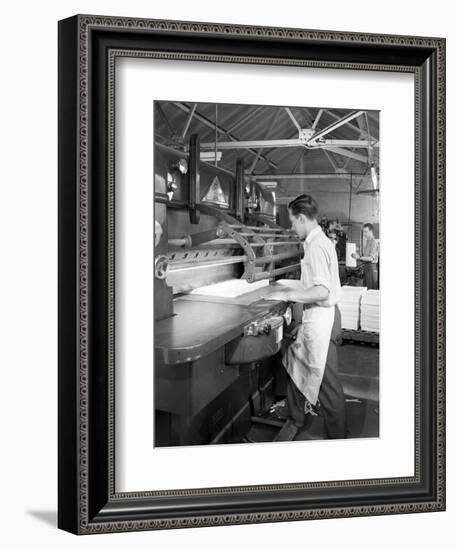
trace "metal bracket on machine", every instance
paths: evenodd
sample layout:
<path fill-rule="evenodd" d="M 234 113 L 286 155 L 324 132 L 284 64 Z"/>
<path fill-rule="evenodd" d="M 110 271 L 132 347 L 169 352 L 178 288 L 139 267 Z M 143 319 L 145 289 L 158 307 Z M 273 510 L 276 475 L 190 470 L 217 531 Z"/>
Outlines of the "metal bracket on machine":
<path fill-rule="evenodd" d="M 155 268 L 154 272 L 157 279 L 166 279 L 167 274 L 169 266 L 169 262 L 167 256 L 163 255 L 159 255 L 155 260 L 154 264 Z"/>
<path fill-rule="evenodd" d="M 218 218 L 220 230 L 239 244 L 243 249 L 245 257 L 245 270 L 243 276 L 249 283 L 264 279 L 271 279 L 275 277 L 298 269 L 300 265 L 298 259 L 301 255 L 300 242 L 290 231 L 278 228 L 249 226 L 241 223 L 231 216 L 212 206 L 203 203 L 199 205 L 200 211 Z M 275 269 L 275 262 L 287 260 L 297 258 L 297 263 Z M 287 248 L 288 250 L 284 252 L 275 253 L 275 247 Z"/>

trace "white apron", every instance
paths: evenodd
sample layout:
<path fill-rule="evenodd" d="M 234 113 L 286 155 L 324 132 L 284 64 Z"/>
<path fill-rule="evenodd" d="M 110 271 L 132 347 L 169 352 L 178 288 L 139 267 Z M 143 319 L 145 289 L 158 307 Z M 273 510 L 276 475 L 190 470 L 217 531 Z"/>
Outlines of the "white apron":
<path fill-rule="evenodd" d="M 295 340 L 287 349 L 283 357 L 283 364 L 296 386 L 311 404 L 315 405 L 317 401 L 326 363 L 335 312 L 334 306 L 328 307 L 316 306 L 310 307 L 304 306 L 302 321 Z"/>

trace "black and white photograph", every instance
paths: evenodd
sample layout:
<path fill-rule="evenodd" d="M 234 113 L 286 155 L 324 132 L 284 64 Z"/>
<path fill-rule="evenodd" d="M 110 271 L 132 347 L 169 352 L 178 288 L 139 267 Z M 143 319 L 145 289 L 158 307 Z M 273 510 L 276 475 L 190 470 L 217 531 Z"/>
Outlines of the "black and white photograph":
<path fill-rule="evenodd" d="M 380 166 L 382 151 L 380 124 L 383 112 L 357 107 L 346 109 L 329 106 L 202 103 L 171 99 L 154 101 L 154 150 L 151 154 L 154 170 L 154 447 L 160 447 L 380 438 L 380 327 L 381 311 L 380 288 L 381 236 L 380 217 L 382 176 Z"/>
<path fill-rule="evenodd" d="M 265 523 L 439 511 L 445 508 L 444 443 L 444 108 L 444 39 L 430 37 L 300 29 L 77 14 L 59 22 L 59 528 L 79 534 Z"/>
<path fill-rule="evenodd" d="M 457 286 L 453 284 L 452 221 L 457 199 L 456 164 L 445 155 L 457 149 L 452 117 L 457 89 L 457 45 L 450 1 L 369 3 L 361 0 L 314 2 L 283 0 L 279 3 L 207 0 L 59 2 L 25 0 L 4 5 L 2 76 L 2 318 L 2 548 L 34 550 L 164 550 L 312 549 L 389 550 L 406 543 L 413 550 L 447 549 L 456 532 L 457 486 L 452 464 L 457 454 L 457 401 L 451 397 L 457 381 L 454 308 Z"/>

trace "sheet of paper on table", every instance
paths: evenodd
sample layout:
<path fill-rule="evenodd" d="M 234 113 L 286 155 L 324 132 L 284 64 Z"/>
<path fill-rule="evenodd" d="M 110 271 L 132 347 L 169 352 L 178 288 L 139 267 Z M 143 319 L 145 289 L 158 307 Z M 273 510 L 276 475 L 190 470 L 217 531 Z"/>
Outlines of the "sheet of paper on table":
<path fill-rule="evenodd" d="M 280 279 L 271 284 L 273 285 L 278 285 L 279 289 L 287 287 L 292 288 L 297 288 L 302 286 L 304 284 L 298 279 Z"/>
<path fill-rule="evenodd" d="M 195 289 L 190 294 L 230 298 L 235 298 L 254 291 L 260 288 L 269 286 L 269 280 L 263 280 L 252 283 L 248 283 L 245 279 L 230 279 L 230 280 L 217 283 Z"/>

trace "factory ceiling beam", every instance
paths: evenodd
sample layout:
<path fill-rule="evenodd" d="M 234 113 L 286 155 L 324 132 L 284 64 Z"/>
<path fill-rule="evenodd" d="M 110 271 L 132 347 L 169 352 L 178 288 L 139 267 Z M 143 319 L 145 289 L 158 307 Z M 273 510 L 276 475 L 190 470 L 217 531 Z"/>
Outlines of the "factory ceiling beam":
<path fill-rule="evenodd" d="M 217 150 L 249 149 L 254 148 L 276 148 L 299 147 L 305 147 L 311 150 L 315 149 L 324 148 L 346 147 L 365 148 L 369 147 L 369 142 L 366 140 L 361 141 L 357 140 L 323 140 L 317 143 L 312 141 L 308 141 L 298 138 L 293 139 L 256 140 L 249 140 L 245 141 L 239 140 L 225 141 L 217 142 Z M 216 142 L 201 143 L 201 149 L 212 150 L 216 147 Z M 379 145 L 378 143 L 371 143 L 374 148 Z"/>
<path fill-rule="evenodd" d="M 308 122 L 307 117 L 308 115 L 311 120 L 313 118 L 312 117 L 309 113 L 308 109 L 307 108 L 303 108 L 305 115 L 305 124 L 309 126 L 310 122 Z M 289 150 L 288 152 L 280 158 L 276 159 L 278 163 L 279 164 L 285 160 L 291 154 Z M 278 148 L 274 147 L 270 149 L 266 155 L 268 157 L 275 153 Z M 287 139 L 296 139 L 296 133 L 294 132 L 295 133 L 291 135 L 286 138 Z M 299 159 L 300 159 L 302 155 L 300 155 Z"/>
<path fill-rule="evenodd" d="M 347 156 L 346 161 L 343 167 L 344 170 L 347 170 L 348 166 L 353 159 L 352 158 Z M 355 153 L 356 151 L 356 147 L 355 149 L 354 147 L 350 149 L 350 152 Z"/>
<path fill-rule="evenodd" d="M 349 164 L 351 160 L 351 158 L 349 157 L 347 157 L 342 169 L 346 171 Z M 355 152 L 355 149 L 354 148 L 350 151 Z"/>
<path fill-rule="evenodd" d="M 335 171 L 339 171 L 341 170 L 338 165 L 336 158 L 335 159 L 333 155 L 328 152 L 324 150 L 325 155 L 332 167 Z M 324 111 L 324 109 L 320 109 L 314 121 L 311 126 L 311 128 L 315 133 L 317 125 Z M 311 116 L 307 108 L 304 108 L 306 113 L 311 117 Z"/>
<path fill-rule="evenodd" d="M 195 113 L 197 105 L 195 102 L 194 104 L 190 112 L 189 112 L 187 120 L 182 132 L 181 137 L 181 139 L 184 139 L 191 123 L 193 117 Z"/>
<path fill-rule="evenodd" d="M 322 150 L 332 167 L 335 171 L 336 173 L 339 169 L 339 168 L 335 161 L 333 159 L 328 151 L 324 148 L 322 148 Z"/>
<path fill-rule="evenodd" d="M 311 127 L 312 125 L 312 121 L 313 117 L 308 108 L 304 107 L 303 109 L 304 113 L 304 118 L 306 126 L 307 127 Z"/>
<path fill-rule="evenodd" d="M 303 146 L 303 142 L 297 139 L 284 139 L 280 140 L 276 139 L 277 140 L 265 140 L 233 141 L 218 142 L 217 146 L 219 150 L 247 149 L 256 148 L 273 148 L 294 147 Z M 215 142 L 208 142 L 206 143 L 201 143 L 201 149 L 210 150 L 215 148 Z"/>
<path fill-rule="evenodd" d="M 299 153 L 298 160 L 304 159 L 306 154 L 309 150 L 304 147 L 298 148 L 271 148 L 264 154 L 270 158 L 272 154 L 275 154 L 275 161 L 282 170 L 283 163 L 288 161 L 292 156 L 296 156 L 297 152 Z M 297 137 L 295 133 L 294 138 Z"/>
<path fill-rule="evenodd" d="M 307 119 L 308 116 L 311 120 L 313 118 L 312 117 L 309 111 L 306 107 L 302 107 L 305 113 L 305 122 L 309 127 L 309 123 Z M 275 152 L 278 147 L 273 147 L 264 155 L 268 157 L 270 156 Z M 293 134 L 286 138 L 287 139 L 293 139 L 297 137 L 297 133 L 293 133 Z M 282 162 L 283 161 L 285 157 L 290 156 L 288 152 L 284 157 L 278 160 L 278 162 Z"/>
<path fill-rule="evenodd" d="M 236 137 L 225 129 L 217 125 L 197 111 L 194 113 L 194 117 L 200 122 L 206 126 L 218 131 L 228 137 L 231 142 L 235 144 L 239 141 Z M 189 113 L 191 109 L 187 105 L 177 102 L 173 104 L 183 111 Z M 262 155 L 259 157 L 266 162 L 274 168 L 277 168 L 277 164 Z M 255 156 L 258 154 L 253 148 L 248 147 L 247 149 L 249 153 Z M 218 150 L 221 150 L 219 142 L 217 145 Z M 214 148 L 216 144 L 212 144 L 212 148 Z M 237 147 L 233 147 L 236 149 Z"/>
<path fill-rule="evenodd" d="M 286 107 L 284 108 L 287 113 L 295 126 L 299 132 L 302 129 L 298 122 L 292 113 L 290 109 L 291 108 Z"/>
<path fill-rule="evenodd" d="M 357 126 L 351 122 L 347 122 L 346 125 L 351 128 L 356 132 L 357 132 L 364 137 L 367 137 L 367 134 Z M 326 115 L 327 114 L 331 117 L 336 120 L 339 120 L 340 118 L 341 117 L 329 110 L 325 110 Z"/>
<path fill-rule="evenodd" d="M 288 174 L 282 173 L 284 174 L 256 174 L 251 176 L 251 180 L 252 179 L 259 182 L 264 181 L 288 180 L 301 179 L 336 179 L 351 180 L 351 173 L 330 173 L 326 174 L 322 173 L 313 174 L 307 173 L 298 173 Z M 368 179 L 372 178 L 370 174 L 352 174 L 352 177 L 364 178 Z"/>
<path fill-rule="evenodd" d="M 234 130 L 239 128 L 248 122 L 263 110 L 269 109 L 269 107 L 262 106 L 258 106 L 246 115 L 238 119 L 231 127 L 227 129 L 227 133 L 231 134 Z M 201 137 L 201 141 L 208 141 L 212 136 L 211 134 L 207 134 Z M 268 156 L 264 154 L 265 158 Z"/>
<path fill-rule="evenodd" d="M 176 136 L 175 130 L 173 128 L 161 105 L 159 102 L 156 102 L 156 107 L 169 129 L 171 138 L 174 139 Z"/>
<path fill-rule="evenodd" d="M 295 173 L 300 162 L 302 167 L 303 165 L 304 167 L 304 158 L 306 151 L 307 150 L 303 148 L 299 153 L 296 163 L 295 163 L 293 168 L 292 173 Z"/>
<path fill-rule="evenodd" d="M 311 142 L 315 142 L 319 139 L 332 132 L 356 118 L 362 115 L 365 111 L 354 111 L 336 121 L 313 135 Z"/>
<path fill-rule="evenodd" d="M 280 110 L 276 110 L 273 115 L 271 122 L 265 134 L 265 137 L 268 137 L 272 129 L 275 125 L 277 121 L 278 117 L 280 113 Z M 256 166 L 261 154 L 263 150 L 264 149 L 260 148 L 257 153 L 256 157 L 253 161 L 249 170 L 249 174 L 251 174 L 254 170 Z"/>
<path fill-rule="evenodd" d="M 262 110 L 266 107 L 260 106 L 258 107 L 257 107 L 246 115 L 241 118 L 226 131 L 230 133 L 233 131 L 246 123 Z"/>
<path fill-rule="evenodd" d="M 346 124 L 354 129 L 354 130 L 359 132 L 359 140 L 361 140 L 367 137 L 370 137 L 365 130 L 363 126 L 363 121 L 366 120 L 359 117 L 356 120 L 358 127 L 357 129 L 352 123 L 350 123 Z M 343 170 L 346 171 L 352 159 L 349 157 L 347 157 L 345 162 L 343 166 Z M 351 152 L 353 153 L 355 152 L 355 148 L 351 148 Z M 367 113 L 365 110 L 365 115 L 367 115 Z"/>
<path fill-rule="evenodd" d="M 367 133 L 360 129 L 351 122 L 346 122 L 346 126 L 350 127 L 360 134 L 359 135 L 365 138 L 368 137 Z M 321 109 L 322 112 L 321 115 L 326 114 L 330 116 L 338 121 L 341 117 L 326 109 Z M 278 147 L 272 147 L 264 156 L 269 157 L 275 152 Z M 312 119 L 312 116 L 307 108 L 303 108 L 305 114 L 308 114 L 310 119 Z M 293 139 L 297 137 L 295 133 L 285 139 Z M 305 121 L 308 127 L 311 123 L 307 121 L 305 115 Z M 280 162 L 284 159 L 282 158 L 277 161 Z M 363 147 L 368 146 L 368 142 L 366 146 L 364 143 Z M 358 123 L 360 119 L 358 117 L 357 121 Z M 348 167 L 345 165 L 344 169 Z"/>
<path fill-rule="evenodd" d="M 345 147 L 356 148 L 369 148 L 379 147 L 379 142 L 372 140 L 357 140 L 335 139 L 329 139 L 323 140 L 314 145 L 321 145 L 326 147 L 329 146 Z"/>
<path fill-rule="evenodd" d="M 320 119 L 324 111 L 324 109 L 320 109 L 317 114 L 315 119 L 312 125 L 312 129 L 315 130 Z"/>
<path fill-rule="evenodd" d="M 265 153 L 265 155 L 268 159 L 272 154 L 274 154 L 278 148 L 276 147 L 274 147 L 269 149 L 269 151 Z M 295 133 L 286 138 L 287 139 L 296 139 L 296 132 L 293 132 Z M 284 159 L 282 158 L 280 159 L 278 159 L 277 162 L 279 163 Z M 287 156 L 289 153 L 286 154 L 286 155 Z"/>
<path fill-rule="evenodd" d="M 340 155 L 348 157 L 352 159 L 357 160 L 363 163 L 367 163 L 368 161 L 368 157 L 363 155 L 358 154 L 346 149 L 335 147 L 331 147 L 330 149 L 331 151 Z"/>
<path fill-rule="evenodd" d="M 369 147 L 368 148 L 368 156 L 369 162 L 372 166 L 373 164 L 373 147 L 371 146 Z M 368 117 L 367 113 L 365 111 L 365 116 L 364 118 L 366 122 L 366 130 L 370 139 L 371 133 L 370 135 L 370 131 Z"/>

